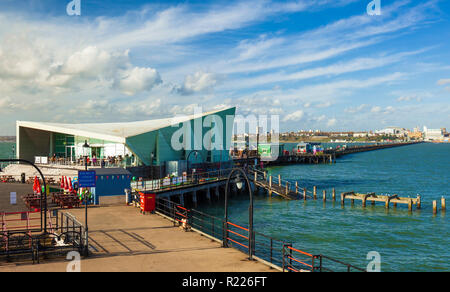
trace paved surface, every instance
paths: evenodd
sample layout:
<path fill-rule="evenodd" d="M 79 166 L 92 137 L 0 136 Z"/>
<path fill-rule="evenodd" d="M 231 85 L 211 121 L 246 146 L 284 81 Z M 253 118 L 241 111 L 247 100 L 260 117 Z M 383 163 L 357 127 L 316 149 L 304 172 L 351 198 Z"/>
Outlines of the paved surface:
<path fill-rule="evenodd" d="M 25 205 L 23 199 L 22 201 L 22 196 L 33 193 L 32 184 L 8 183 L 0 182 L 0 212 L 21 212 L 28 211 L 28 209 Z M 16 192 L 16 199 L 17 205 L 10 205 L 10 192 Z"/>
<path fill-rule="evenodd" d="M 93 256 L 87 259 L 81 259 L 81 271 L 132 271 L 195 272 L 199 271 L 206 272 L 222 271 L 227 272 L 263 272 L 276 271 L 258 262 L 247 260 L 247 256 L 241 252 L 231 248 L 222 248 L 220 244 L 205 237 L 195 232 L 185 232 L 177 227 L 173 227 L 173 223 L 159 215 L 141 215 L 137 208 L 129 206 L 110 206 L 106 207 L 96 207 L 89 209 L 90 244 L 96 250 Z M 5 271 L 66 271 L 67 262 L 61 260 L 34 265 L 29 264 L 21 265 L 0 263 L 0 272 Z M 76 216 L 84 224 L 84 209 L 72 209 L 68 211 Z"/>

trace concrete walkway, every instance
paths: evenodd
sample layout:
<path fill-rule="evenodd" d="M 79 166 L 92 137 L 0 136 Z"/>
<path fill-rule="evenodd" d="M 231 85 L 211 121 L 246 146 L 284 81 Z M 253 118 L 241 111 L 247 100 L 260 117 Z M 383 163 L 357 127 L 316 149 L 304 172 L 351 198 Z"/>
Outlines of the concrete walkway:
<path fill-rule="evenodd" d="M 106 207 L 96 207 L 89 209 L 90 245 L 96 250 L 91 258 L 81 260 L 81 271 L 137 271 L 194 272 L 269 272 L 274 270 L 256 261 L 249 261 L 245 254 L 232 248 L 222 248 L 220 244 L 205 237 L 195 232 L 185 232 L 177 227 L 173 227 L 173 223 L 158 215 L 141 215 L 137 208 L 129 206 L 110 206 Z M 67 262 L 61 260 L 33 265 L 29 264 L 21 265 L 0 263 L 0 272 L 7 271 L 66 271 Z M 84 209 L 72 209 L 68 211 L 74 215 L 84 224 Z"/>

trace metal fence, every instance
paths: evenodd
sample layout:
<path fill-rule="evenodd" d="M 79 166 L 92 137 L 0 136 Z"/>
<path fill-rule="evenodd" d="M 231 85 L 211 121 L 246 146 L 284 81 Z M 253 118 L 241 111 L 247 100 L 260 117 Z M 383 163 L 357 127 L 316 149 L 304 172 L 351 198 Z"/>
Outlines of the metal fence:
<path fill-rule="evenodd" d="M 168 217 L 173 220 L 174 226 L 185 226 L 186 230 L 192 228 L 214 238 L 225 246 L 230 246 L 248 254 L 248 249 L 252 247 L 253 255 L 279 268 L 280 270 L 294 272 L 310 272 L 355 271 L 364 271 L 364 270 L 354 266 L 324 255 L 314 255 L 293 247 L 292 243 L 288 242 L 254 231 L 252 235 L 252 246 L 249 248 L 249 232 L 248 228 L 232 222 L 225 222 L 224 220 L 194 209 L 188 209 L 178 203 L 162 198 L 156 198 L 156 211 L 163 215 Z"/>
<path fill-rule="evenodd" d="M 33 263 L 39 263 L 41 258 L 67 255 L 67 252 L 75 250 L 81 253 L 85 248 L 85 228 L 75 217 L 68 213 L 59 212 L 58 210 L 52 210 L 47 213 L 47 232 L 43 232 L 39 229 L 35 228 L 30 222 L 29 212 L 4 213 L 0 214 L 2 217 L 2 229 L 0 232 L 0 260 L 12 261 L 19 260 L 32 260 Z M 12 218 L 13 215 L 20 218 Z M 9 223 L 9 227 L 5 223 Z"/>
<path fill-rule="evenodd" d="M 151 191 L 168 190 L 183 187 L 190 185 L 194 185 L 207 183 L 227 178 L 232 169 L 221 169 L 217 170 L 211 171 L 206 172 L 196 173 L 190 175 L 175 177 L 166 178 L 151 180 L 144 180 L 135 182 L 131 182 L 131 188 L 136 190 L 143 191 Z"/>

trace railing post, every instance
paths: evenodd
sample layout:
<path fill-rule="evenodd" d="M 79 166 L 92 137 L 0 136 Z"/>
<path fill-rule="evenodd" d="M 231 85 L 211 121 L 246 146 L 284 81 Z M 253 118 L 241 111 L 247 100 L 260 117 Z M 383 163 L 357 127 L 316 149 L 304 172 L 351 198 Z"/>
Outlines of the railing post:
<path fill-rule="evenodd" d="M 273 260 L 273 240 L 271 236 L 270 238 L 270 261 L 272 264 Z"/>
<path fill-rule="evenodd" d="M 278 178 L 279 186 L 283 185 L 282 184 L 281 180 L 281 176 L 279 173 Z"/>
<path fill-rule="evenodd" d="M 224 221 L 223 222 L 223 247 L 228 248 L 228 222 Z"/>
<path fill-rule="evenodd" d="M 320 256 L 320 261 L 319 272 L 322 272 L 322 266 L 323 262 L 322 259 L 322 255 L 318 255 Z"/>
<path fill-rule="evenodd" d="M 315 201 L 317 198 L 317 188 L 315 185 L 313 188 L 313 197 Z"/>

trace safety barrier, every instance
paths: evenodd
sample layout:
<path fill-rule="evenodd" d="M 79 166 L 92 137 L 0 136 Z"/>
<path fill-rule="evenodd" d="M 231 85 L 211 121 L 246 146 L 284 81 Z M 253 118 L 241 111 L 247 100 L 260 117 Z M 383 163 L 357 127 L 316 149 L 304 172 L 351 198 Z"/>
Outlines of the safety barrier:
<path fill-rule="evenodd" d="M 131 183 L 131 188 L 136 189 L 142 191 L 159 191 L 176 189 L 182 187 L 193 185 L 202 184 L 227 178 L 232 169 L 219 169 L 217 170 L 191 174 L 186 176 L 174 177 L 170 178 L 166 178 L 151 180 L 144 180 Z"/>
<path fill-rule="evenodd" d="M 365 272 L 365 270 L 360 268 L 325 255 L 314 255 L 298 249 L 293 248 L 291 244 L 287 244 L 283 246 L 283 271 L 300 272 L 351 272 L 355 271 L 360 272 Z"/>
<path fill-rule="evenodd" d="M 79 222 L 70 213 L 61 213 L 56 210 L 47 212 L 47 232 L 44 232 L 40 229 L 41 225 L 33 225 L 33 221 L 42 220 L 42 217 L 34 218 L 31 216 L 41 212 L 27 212 L 1 213 L 1 219 L 2 227 L 0 235 L 0 260 L 4 260 L 9 261 L 23 259 L 31 259 L 33 263 L 39 263 L 41 257 L 46 258 L 52 256 L 62 256 L 73 250 L 80 252 L 85 249 L 85 227 Z"/>
<path fill-rule="evenodd" d="M 292 243 L 287 242 L 253 231 L 252 246 L 249 247 L 249 230 L 245 227 L 230 221 L 226 222 L 224 220 L 194 209 L 188 209 L 178 203 L 162 198 L 156 198 L 156 212 L 169 218 L 174 222 L 174 226 L 186 226 L 185 230 L 193 229 L 209 236 L 217 241 L 222 242 L 223 246 L 231 246 L 247 254 L 250 247 L 253 251 L 253 255 L 275 266 L 281 270 L 295 272 L 303 271 L 316 272 L 339 271 L 343 268 L 347 271 L 365 271 L 361 269 L 324 255 L 314 255 L 293 247 Z"/>

